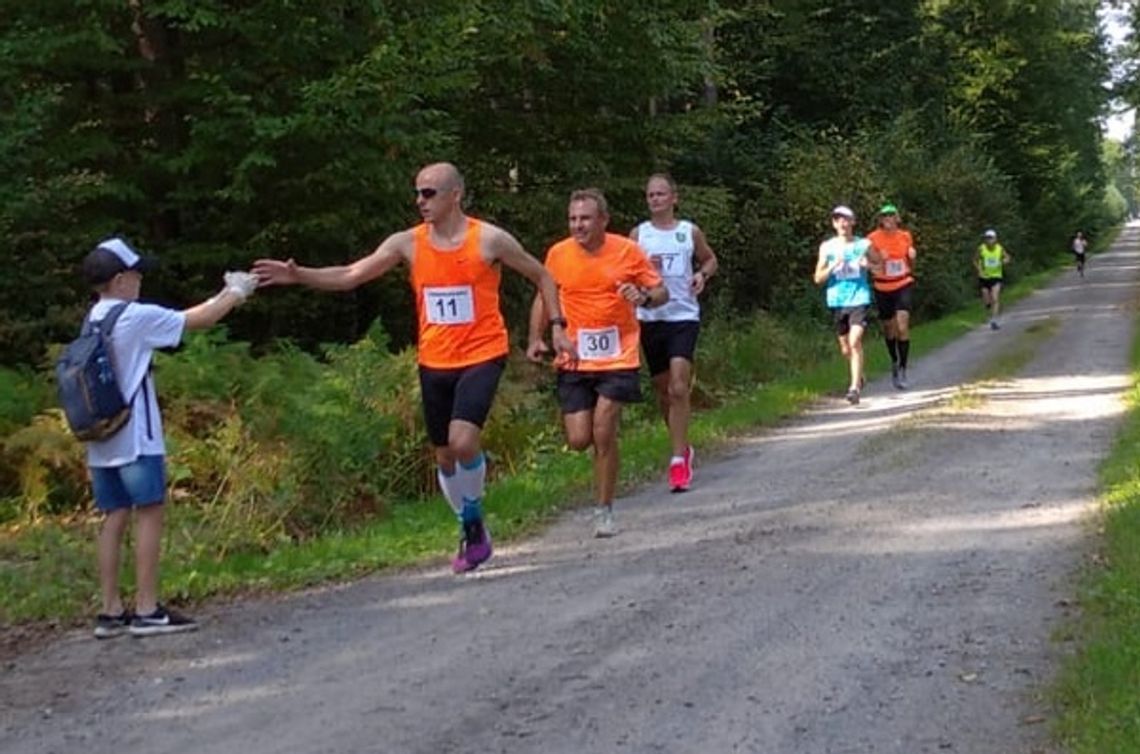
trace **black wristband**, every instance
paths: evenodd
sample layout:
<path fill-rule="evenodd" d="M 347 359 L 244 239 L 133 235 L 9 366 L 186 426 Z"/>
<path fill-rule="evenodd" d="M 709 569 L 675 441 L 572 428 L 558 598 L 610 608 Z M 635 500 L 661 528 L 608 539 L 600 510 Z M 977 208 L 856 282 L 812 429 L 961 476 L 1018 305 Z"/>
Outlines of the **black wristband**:
<path fill-rule="evenodd" d="M 567 328 L 567 320 L 563 317 L 553 317 L 549 319 L 551 327 L 556 325 L 562 327 L 563 329 Z"/>

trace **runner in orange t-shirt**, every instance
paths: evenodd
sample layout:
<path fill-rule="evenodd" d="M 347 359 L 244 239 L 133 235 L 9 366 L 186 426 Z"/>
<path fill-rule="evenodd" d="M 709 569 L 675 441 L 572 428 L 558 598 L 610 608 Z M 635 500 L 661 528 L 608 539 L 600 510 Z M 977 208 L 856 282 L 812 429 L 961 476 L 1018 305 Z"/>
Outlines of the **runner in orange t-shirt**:
<path fill-rule="evenodd" d="M 324 291 L 348 291 L 382 276 L 402 262 L 409 266 L 418 319 L 418 361 L 425 422 L 438 466 L 437 475 L 442 491 L 459 519 L 461 530 L 459 552 L 451 564 L 456 573 L 472 570 L 492 556 L 491 540 L 483 519 L 485 460 L 481 448 L 481 430 L 491 407 L 510 347 L 499 303 L 500 262 L 533 281 L 540 297 L 554 314 L 553 346 L 563 355 L 573 355 L 573 346 L 562 330 L 557 290 L 549 274 L 535 258 L 525 252 L 517 240 L 501 228 L 466 216 L 460 207 L 465 185 L 459 171 L 450 162 L 424 166 L 415 179 L 414 196 L 424 223 L 388 236 L 372 253 L 347 265 L 318 268 L 301 267 L 292 260 L 258 259 L 253 268 L 264 286 L 298 284 Z"/>
<path fill-rule="evenodd" d="M 574 357 L 565 352 L 557 356 L 558 392 L 568 443 L 575 451 L 592 447 L 597 507 L 594 515 L 595 536 L 606 537 L 616 534 L 611 510 L 619 469 L 617 435 L 623 403 L 641 401 L 640 381 L 639 328 L 635 306 L 656 307 L 668 301 L 668 291 L 643 250 L 633 240 L 605 231 L 609 218 L 605 197 L 597 188 L 574 191 L 569 202 L 570 237 L 549 248 L 545 264 L 558 287 L 569 338 L 576 348 Z M 531 312 L 528 357 L 537 362 L 548 349 L 541 337 L 548 322 L 552 322 L 548 301 L 536 296 Z"/>
<path fill-rule="evenodd" d="M 916 256 L 911 233 L 900 228 L 898 210 L 893 204 L 885 204 L 880 211 L 880 227 L 867 236 L 872 245 L 871 257 L 874 263 L 872 268 L 875 297 L 880 319 L 883 323 L 886 346 L 891 359 L 892 382 L 897 389 L 906 389 L 909 351 L 909 323 L 914 283 L 913 266 Z"/>

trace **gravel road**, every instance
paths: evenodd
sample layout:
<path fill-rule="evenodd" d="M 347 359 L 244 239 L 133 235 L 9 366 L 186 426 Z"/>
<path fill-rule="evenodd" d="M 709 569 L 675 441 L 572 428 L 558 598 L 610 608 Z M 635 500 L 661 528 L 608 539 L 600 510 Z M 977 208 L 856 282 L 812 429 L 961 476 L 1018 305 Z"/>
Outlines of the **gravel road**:
<path fill-rule="evenodd" d="M 1092 522 L 1095 469 L 1119 426 L 1140 271 L 1140 229 L 1129 227 L 1111 253 L 1094 257 L 1083 281 L 1070 272 L 1008 312 L 998 333 L 981 328 L 911 365 L 912 390 L 900 394 L 881 381 L 869 385 L 861 407 L 830 399 L 780 428 L 741 440 L 727 453 L 701 464 L 691 493 L 671 496 L 658 483 L 618 501 L 619 537 L 593 541 L 586 511 L 568 514 L 539 538 L 499 550 L 489 567 L 464 578 L 450 575 L 444 564 L 270 600 L 220 605 L 200 614 L 203 630 L 189 636 L 96 642 L 80 631 L 8 662 L 0 679 L 0 750 L 6 753 L 237 752 L 244 754 L 342 752 L 537 752 L 988 753 L 1049 752 L 1049 704 L 1040 696 L 1069 646 L 1056 635 L 1073 605 L 1073 578 L 1095 543 Z M 1033 353 L 1014 379 L 979 384 L 976 377 L 996 359 L 1027 347 Z"/>

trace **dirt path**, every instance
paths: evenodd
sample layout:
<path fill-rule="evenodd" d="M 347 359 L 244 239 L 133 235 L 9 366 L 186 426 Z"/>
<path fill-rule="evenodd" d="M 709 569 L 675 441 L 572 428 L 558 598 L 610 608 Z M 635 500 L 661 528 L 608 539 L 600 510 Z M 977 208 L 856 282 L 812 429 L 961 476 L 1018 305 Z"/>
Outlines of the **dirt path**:
<path fill-rule="evenodd" d="M 980 329 L 912 365 L 913 390 L 903 395 L 874 383 L 859 410 L 833 401 L 782 429 L 743 441 L 728 456 L 702 466 L 693 492 L 671 497 L 656 485 L 619 502 L 620 537 L 592 541 L 585 512 L 567 516 L 541 538 L 500 552 L 487 570 L 461 579 L 434 568 L 213 612 L 198 635 L 95 643 L 84 631 L 15 662 L 0 677 L 0 748 L 5 752 L 189 752 L 765 752 L 944 752 L 983 753 L 1047 752 L 1047 705 L 1037 696 L 1064 648 L 1050 639 L 1068 609 L 1072 577 L 1091 541 L 1087 527 L 1098 459 L 1105 453 L 1120 416 L 1140 265 L 1140 230 L 1128 229 L 1113 253 L 1095 258 L 1084 282 L 1069 274 L 1007 314 L 1001 332 Z M 1041 339 L 1018 379 L 959 392 L 984 363 Z"/>

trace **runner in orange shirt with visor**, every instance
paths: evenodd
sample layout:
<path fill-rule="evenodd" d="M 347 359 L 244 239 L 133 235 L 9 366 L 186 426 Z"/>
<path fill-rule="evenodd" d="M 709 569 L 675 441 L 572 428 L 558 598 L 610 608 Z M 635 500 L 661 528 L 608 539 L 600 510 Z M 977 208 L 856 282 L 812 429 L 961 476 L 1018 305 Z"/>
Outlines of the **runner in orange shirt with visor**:
<path fill-rule="evenodd" d="M 879 317 L 883 325 L 886 346 L 891 359 L 892 382 L 895 388 L 902 390 L 908 388 L 907 375 L 910 342 L 909 335 L 909 322 L 913 304 L 913 290 L 914 286 L 913 267 L 916 255 L 912 237 L 908 231 L 899 227 L 899 213 L 895 205 L 887 203 L 880 210 L 880 227 L 867 235 L 871 244 L 872 280 Z"/>

